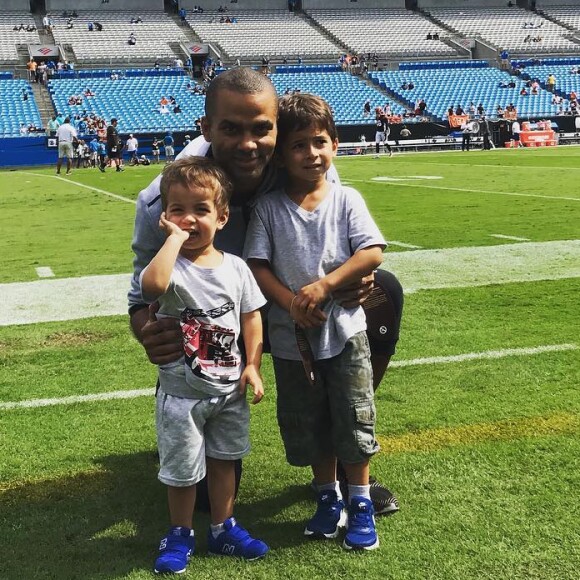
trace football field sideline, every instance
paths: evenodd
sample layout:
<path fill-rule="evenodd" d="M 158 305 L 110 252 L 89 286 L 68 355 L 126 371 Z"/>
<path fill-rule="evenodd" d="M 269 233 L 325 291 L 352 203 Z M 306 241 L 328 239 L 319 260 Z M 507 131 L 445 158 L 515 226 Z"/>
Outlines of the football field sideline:
<path fill-rule="evenodd" d="M 470 287 L 501 284 L 566 279 L 580 277 L 580 240 L 557 240 L 559 241 L 514 243 L 500 245 L 386 253 L 382 267 L 396 274 L 407 294 L 423 290 Z M 130 274 L 107 275 L 56 279 L 45 279 L 29 282 L 0 284 L 0 293 L 3 299 L 3 308 L 0 312 L 0 326 L 30 324 L 43 322 L 73 320 L 101 316 L 123 315 L 127 313 L 127 293 L 131 278 Z"/>

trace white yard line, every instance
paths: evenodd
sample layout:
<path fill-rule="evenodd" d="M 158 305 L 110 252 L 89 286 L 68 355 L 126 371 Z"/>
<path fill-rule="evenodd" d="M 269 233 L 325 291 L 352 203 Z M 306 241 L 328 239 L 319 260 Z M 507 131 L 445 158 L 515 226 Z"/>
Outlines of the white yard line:
<path fill-rule="evenodd" d="M 385 181 L 361 180 L 351 179 L 352 182 L 371 183 L 392 186 L 422 188 L 449 191 L 455 191 L 465 193 L 472 193 L 494 195 L 498 195 L 547 199 L 556 200 L 562 200 L 580 202 L 580 197 L 576 198 L 563 196 L 554 196 L 516 192 L 506 192 L 461 188 L 457 188 L 445 186 L 437 186 L 427 185 L 422 181 L 418 180 L 411 184 L 403 183 L 400 181 Z"/>
<path fill-rule="evenodd" d="M 57 175 L 53 175 L 39 174 L 33 172 L 25 171 L 19 171 L 20 173 L 24 173 L 27 175 L 32 175 L 44 178 L 51 178 L 59 180 L 83 188 L 98 192 L 115 199 L 129 203 L 136 204 L 136 200 L 131 199 L 96 187 L 83 184 L 73 180 L 70 178 L 64 178 Z"/>
<path fill-rule="evenodd" d="M 580 240 L 519 243 L 492 246 L 394 252 L 384 253 L 383 268 L 395 273 L 400 280 L 406 293 L 422 290 L 482 286 L 495 284 L 576 278 L 580 277 Z M 0 292 L 3 307 L 0 311 L 0 326 L 79 319 L 97 316 L 123 315 L 127 313 L 127 293 L 131 278 L 131 274 L 120 274 L 63 279 L 40 280 L 32 282 L 0 284 Z"/>
<path fill-rule="evenodd" d="M 423 247 L 415 245 L 402 242 L 398 241 L 389 240 L 388 243 L 389 246 L 393 246 L 400 247 L 408 249 L 420 249 Z"/>
<path fill-rule="evenodd" d="M 510 357 L 527 356 L 556 352 L 562 352 L 579 349 L 577 344 L 555 344 L 526 348 L 516 348 L 466 353 L 458 355 L 431 357 L 394 361 L 390 363 L 390 368 L 399 368 L 416 366 L 458 363 L 474 360 L 490 359 L 490 360 Z M 48 399 L 34 399 L 22 401 L 0 403 L 0 410 L 5 410 L 76 404 L 81 403 L 119 399 L 130 399 L 145 396 L 153 396 L 155 388 L 148 388 L 95 394 L 72 396 Z"/>
<path fill-rule="evenodd" d="M 408 360 L 394 361 L 390 363 L 389 367 L 398 368 L 412 366 L 457 363 L 473 360 L 494 359 L 516 356 L 528 356 L 550 352 L 560 352 L 579 349 L 577 344 L 560 344 L 558 345 L 549 345 L 527 348 L 519 348 L 495 350 L 480 352 L 465 353 L 460 355 L 431 357 L 412 359 Z"/>
<path fill-rule="evenodd" d="M 39 278 L 49 278 L 54 277 L 54 273 L 50 267 L 38 267 L 35 269 Z"/>
<path fill-rule="evenodd" d="M 531 240 L 528 238 L 520 237 L 501 234 L 490 234 L 490 238 L 491 237 L 499 239 L 503 239 L 515 241 L 529 242 Z"/>

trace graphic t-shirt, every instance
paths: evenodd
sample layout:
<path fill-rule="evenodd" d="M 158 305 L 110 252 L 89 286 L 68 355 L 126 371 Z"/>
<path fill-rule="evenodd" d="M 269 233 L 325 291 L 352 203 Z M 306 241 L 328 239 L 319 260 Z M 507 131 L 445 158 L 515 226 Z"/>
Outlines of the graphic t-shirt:
<path fill-rule="evenodd" d="M 187 398 L 204 398 L 229 394 L 237 388 L 243 367 L 243 363 L 238 341 L 241 326 L 240 319 L 241 314 L 255 311 L 264 305 L 266 301 L 259 289 L 252 274 L 242 259 L 224 252 L 222 264 L 214 268 L 202 268 L 179 256 L 176 262 L 167 292 L 159 298 L 160 308 L 158 317 L 179 317 L 183 336 L 184 356 L 179 361 L 159 366 L 159 378 L 161 387 L 166 393 Z"/>

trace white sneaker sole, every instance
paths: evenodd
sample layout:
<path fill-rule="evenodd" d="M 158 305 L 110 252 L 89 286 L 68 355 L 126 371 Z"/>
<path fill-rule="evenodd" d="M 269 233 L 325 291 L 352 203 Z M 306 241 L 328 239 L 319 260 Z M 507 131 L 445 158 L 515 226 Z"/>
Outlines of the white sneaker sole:
<path fill-rule="evenodd" d="M 340 534 L 340 530 L 346 527 L 348 519 L 347 513 L 344 509 L 341 514 L 340 518 L 334 531 L 330 533 L 326 533 L 318 531 L 313 531 L 308 529 L 308 525 L 304 530 L 304 535 L 308 537 L 315 538 L 321 538 L 332 539 L 336 538 Z"/>

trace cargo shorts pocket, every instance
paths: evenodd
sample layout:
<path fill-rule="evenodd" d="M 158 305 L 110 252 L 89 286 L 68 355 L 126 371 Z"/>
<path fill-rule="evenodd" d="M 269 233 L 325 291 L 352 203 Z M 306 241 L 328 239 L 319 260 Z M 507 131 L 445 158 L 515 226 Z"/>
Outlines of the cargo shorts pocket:
<path fill-rule="evenodd" d="M 375 428 L 376 410 L 373 402 L 360 402 L 354 404 L 353 409 L 354 428 L 359 451 L 365 456 L 370 456 L 377 452 L 379 447 L 375 439 Z"/>

